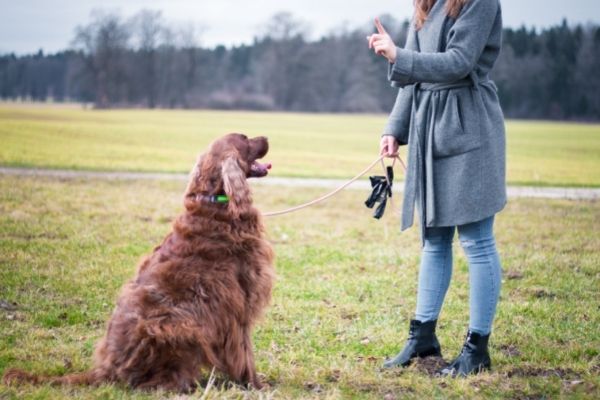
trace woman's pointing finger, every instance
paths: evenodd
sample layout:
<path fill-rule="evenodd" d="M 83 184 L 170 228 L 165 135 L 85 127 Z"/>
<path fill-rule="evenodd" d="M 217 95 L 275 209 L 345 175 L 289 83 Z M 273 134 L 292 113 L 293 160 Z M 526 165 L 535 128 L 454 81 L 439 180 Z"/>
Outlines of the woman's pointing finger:
<path fill-rule="evenodd" d="M 381 23 L 379 19 L 380 18 L 375 18 L 375 24 L 377 29 L 380 35 L 381 34 L 387 34 L 387 32 Z"/>

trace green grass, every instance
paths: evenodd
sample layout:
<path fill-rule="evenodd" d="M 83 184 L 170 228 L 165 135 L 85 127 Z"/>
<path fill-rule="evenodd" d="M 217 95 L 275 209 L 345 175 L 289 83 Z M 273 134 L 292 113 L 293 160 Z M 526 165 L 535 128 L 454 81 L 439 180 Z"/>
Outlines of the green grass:
<path fill-rule="evenodd" d="M 278 275 L 272 305 L 254 333 L 257 363 L 271 387 L 263 393 L 245 392 L 226 384 L 210 391 L 209 398 L 353 398 L 380 399 L 390 392 L 397 398 L 598 398 L 600 391 L 600 310 L 598 306 L 600 251 L 600 203 L 551 200 L 513 200 L 497 219 L 497 237 L 506 276 L 491 344 L 494 372 L 459 380 L 430 377 L 422 364 L 402 371 L 382 372 L 379 367 L 385 357 L 393 354 L 401 347 L 414 306 L 420 245 L 416 228 L 400 235 L 397 217 L 388 212 L 383 221 L 375 221 L 362 203 L 367 193 L 347 191 L 320 206 L 266 221 L 277 256 L 276 267 Z M 180 211 L 184 182 L 62 180 L 0 177 L 0 299 L 17 302 L 17 311 L 0 310 L 0 372 L 11 366 L 41 373 L 79 372 L 89 367 L 94 343 L 102 334 L 120 286 L 134 274 L 136 262 L 169 232 L 171 219 Z M 446 360 L 458 353 L 468 321 L 468 271 L 458 245 L 453 282 L 440 321 L 439 333 Z M 165 398 L 165 393 L 143 393 L 116 386 L 62 388 L 25 386 L 17 388 L 0 385 L 0 399 L 56 399 L 69 398 L 136 399 Z M 258 208 L 274 211 L 313 198 L 322 191 L 255 187 Z"/>
<path fill-rule="evenodd" d="M 212 139 L 232 131 L 239 131 L 252 135 L 266 135 L 270 137 L 272 148 L 268 159 L 274 163 L 273 176 L 329 177 L 348 178 L 361 170 L 377 156 L 379 137 L 386 120 L 386 115 L 342 115 L 246 112 L 114 110 L 108 111 L 86 110 L 74 107 L 17 105 L 5 103 L 0 105 L 0 165 L 97 170 L 110 170 L 187 172 L 198 154 Z M 508 183 L 542 186 L 600 186 L 600 125 L 508 121 Z"/>

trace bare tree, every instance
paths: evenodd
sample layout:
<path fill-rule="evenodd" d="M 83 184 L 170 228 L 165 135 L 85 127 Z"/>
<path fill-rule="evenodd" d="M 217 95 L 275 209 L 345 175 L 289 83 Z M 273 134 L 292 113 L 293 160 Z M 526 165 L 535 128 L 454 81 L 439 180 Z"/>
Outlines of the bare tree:
<path fill-rule="evenodd" d="M 304 37 L 308 31 L 307 25 L 301 20 L 294 18 L 289 12 L 283 12 L 274 15 L 266 22 L 259 51 L 260 55 L 255 61 L 254 69 L 263 91 L 273 99 L 278 109 L 293 109 L 296 101 L 298 84 L 302 84 L 299 77 L 305 70 L 305 64 L 300 56 L 305 43 Z"/>
<path fill-rule="evenodd" d="M 261 35 L 264 38 L 268 38 L 279 41 L 286 41 L 295 38 L 305 38 L 309 31 L 309 27 L 307 23 L 294 17 L 290 12 L 280 12 L 273 15 L 266 23 Z"/>
<path fill-rule="evenodd" d="M 126 98 L 126 89 L 124 84 L 126 77 L 124 61 L 124 54 L 127 50 L 130 34 L 126 25 L 118 14 L 95 11 L 91 15 L 92 20 L 87 26 L 77 26 L 73 45 L 84 52 L 85 67 L 93 77 L 95 93 L 95 106 L 101 108 L 105 108 Z"/>
<path fill-rule="evenodd" d="M 600 27 L 588 26 L 585 30 L 583 42 L 578 55 L 575 76 L 577 98 L 575 106 L 579 112 L 589 118 L 598 118 L 600 115 L 600 74 L 597 72 L 600 71 Z"/>
<path fill-rule="evenodd" d="M 189 108 L 189 92 L 196 86 L 197 74 L 198 69 L 202 67 L 199 61 L 198 52 L 200 37 L 207 27 L 191 23 L 187 23 L 179 28 L 176 33 L 178 37 L 179 45 L 182 54 L 180 59 L 181 69 L 183 79 L 180 79 L 180 103 L 184 108 Z"/>
<path fill-rule="evenodd" d="M 139 77 L 138 81 L 146 99 L 147 106 L 150 108 L 156 108 L 158 87 L 157 76 L 157 49 L 160 45 L 160 41 L 165 29 L 161 11 L 148 10 L 144 9 L 137 13 L 131 20 L 131 24 L 134 28 L 135 36 L 137 40 L 139 56 L 138 61 L 140 62 L 135 67 Z"/>

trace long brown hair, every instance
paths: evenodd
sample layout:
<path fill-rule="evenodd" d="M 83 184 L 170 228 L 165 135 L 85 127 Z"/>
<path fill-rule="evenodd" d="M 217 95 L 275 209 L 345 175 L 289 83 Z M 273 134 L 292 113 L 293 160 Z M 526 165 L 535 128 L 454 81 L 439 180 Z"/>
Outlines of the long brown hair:
<path fill-rule="evenodd" d="M 437 0 L 414 0 L 415 6 L 415 24 L 417 29 L 420 29 L 424 24 L 427 18 L 429 13 Z M 453 18 L 457 18 L 461 11 L 463 6 L 469 0 L 447 0 L 446 9 L 447 15 Z"/>

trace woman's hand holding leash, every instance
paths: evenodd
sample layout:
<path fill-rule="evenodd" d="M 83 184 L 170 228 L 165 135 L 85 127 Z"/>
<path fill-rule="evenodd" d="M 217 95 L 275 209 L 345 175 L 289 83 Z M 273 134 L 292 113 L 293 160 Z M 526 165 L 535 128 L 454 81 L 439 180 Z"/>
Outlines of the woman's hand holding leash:
<path fill-rule="evenodd" d="M 378 33 L 366 37 L 369 42 L 369 48 L 374 50 L 376 54 L 380 55 L 388 59 L 389 63 L 395 63 L 397 53 L 395 44 L 381 23 L 379 18 L 375 18 L 375 25 L 377 29 Z"/>
<path fill-rule="evenodd" d="M 384 135 L 386 136 L 382 136 L 380 143 L 380 155 L 385 157 L 392 158 L 398 157 L 398 151 L 399 145 L 394 136 L 388 135 Z"/>

